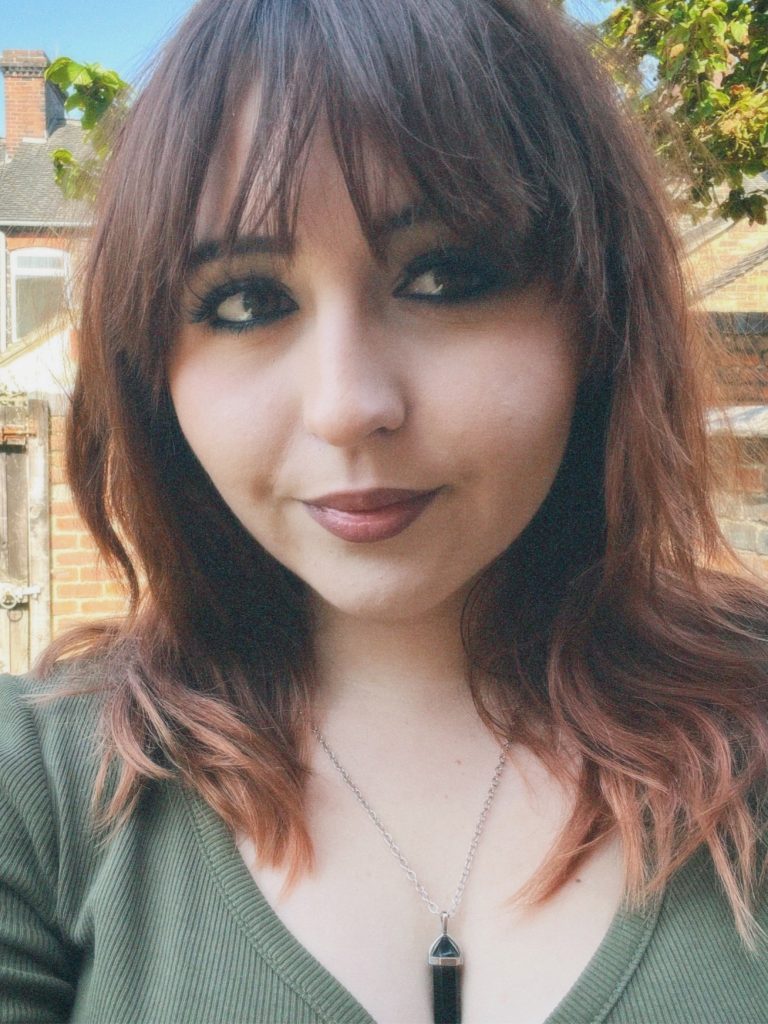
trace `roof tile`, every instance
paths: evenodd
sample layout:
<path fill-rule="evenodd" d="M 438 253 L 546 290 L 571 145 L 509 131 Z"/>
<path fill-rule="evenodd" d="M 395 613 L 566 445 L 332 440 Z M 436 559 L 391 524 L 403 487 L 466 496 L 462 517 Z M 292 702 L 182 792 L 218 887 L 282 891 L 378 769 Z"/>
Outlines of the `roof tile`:
<path fill-rule="evenodd" d="M 80 158 L 86 151 L 82 130 L 79 124 L 69 122 L 56 129 L 45 142 L 23 141 L 18 147 L 10 162 L 0 166 L 0 228 L 12 225 L 47 226 L 81 225 L 89 221 L 89 209 L 87 203 L 65 199 L 55 180 L 51 155 L 56 149 L 67 148 Z"/>

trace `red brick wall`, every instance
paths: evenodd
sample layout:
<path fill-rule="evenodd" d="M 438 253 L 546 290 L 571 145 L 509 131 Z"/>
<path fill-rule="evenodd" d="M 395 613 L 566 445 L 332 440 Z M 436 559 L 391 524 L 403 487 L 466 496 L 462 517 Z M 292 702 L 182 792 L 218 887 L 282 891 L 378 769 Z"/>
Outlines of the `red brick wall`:
<path fill-rule="evenodd" d="M 768 226 L 749 223 L 745 220 L 735 224 L 723 225 L 715 234 L 688 255 L 694 291 L 702 289 L 706 292 L 700 306 L 706 313 L 719 314 L 746 313 L 768 313 L 768 260 L 762 262 L 712 291 L 712 284 L 725 273 L 768 246 Z M 726 405 L 749 404 L 768 404 L 768 339 L 755 335 L 726 336 L 716 347 L 713 354 L 716 374 L 721 387 L 720 401 Z"/>
<path fill-rule="evenodd" d="M 22 138 L 46 139 L 46 85 L 42 74 L 49 62 L 42 51 L 8 50 L 2 53 L 2 66 L 5 77 L 5 100 L 6 144 L 8 153 L 12 155 Z"/>
<path fill-rule="evenodd" d="M 750 438 L 740 438 L 736 443 L 737 451 L 735 455 L 738 463 L 731 488 L 719 495 L 717 506 L 719 521 L 724 534 L 745 570 L 768 581 L 768 438 Z M 732 459 L 734 454 L 729 443 L 727 456 Z"/>
<path fill-rule="evenodd" d="M 749 223 L 744 220 L 728 227 L 690 255 L 690 261 L 695 279 L 700 285 L 704 285 L 738 263 L 743 258 L 768 245 L 768 226 Z M 704 303 L 705 309 L 722 312 L 766 312 L 768 308 L 768 260 L 729 284 L 706 296 Z"/>
<path fill-rule="evenodd" d="M 63 233 L 57 235 L 50 232 L 43 234 L 14 234 L 9 231 L 6 236 L 6 247 L 9 252 L 27 248 L 49 248 L 61 251 L 71 251 L 73 246 L 72 240 Z"/>
<path fill-rule="evenodd" d="M 729 490 L 719 495 L 718 510 L 721 527 L 745 569 L 768 581 L 768 437 L 738 438 L 736 445 L 736 473 Z M 723 392 L 722 402 L 729 405 L 768 405 L 768 339 L 760 335 L 727 336 L 715 354 L 716 369 Z M 743 221 L 724 230 L 693 254 L 691 260 L 698 284 L 705 286 L 744 259 L 768 246 L 768 227 Z M 715 313 L 768 313 L 768 262 L 764 262 L 704 297 L 703 305 L 706 310 Z M 729 447 L 728 458 L 732 459 L 734 454 Z"/>
<path fill-rule="evenodd" d="M 719 391 L 719 401 L 725 405 L 739 405 L 768 404 L 768 341 L 765 337 L 744 335 L 737 337 L 728 337 L 718 340 L 713 360 Z"/>
<path fill-rule="evenodd" d="M 64 474 L 64 416 L 55 412 L 51 418 L 50 460 L 51 474 L 51 572 L 52 636 L 56 636 L 69 627 L 91 619 L 122 613 L 126 608 L 125 592 L 107 571 L 90 536 L 76 512 Z"/>

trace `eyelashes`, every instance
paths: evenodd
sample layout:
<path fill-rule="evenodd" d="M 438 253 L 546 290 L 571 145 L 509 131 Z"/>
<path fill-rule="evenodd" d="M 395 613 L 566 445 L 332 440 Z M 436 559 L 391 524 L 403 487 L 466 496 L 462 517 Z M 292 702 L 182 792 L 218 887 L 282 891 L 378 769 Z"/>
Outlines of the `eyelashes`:
<path fill-rule="evenodd" d="M 481 298 L 510 287 L 516 282 L 520 283 L 520 268 L 514 269 L 495 262 L 472 250 L 460 249 L 442 249 L 416 258 L 408 266 L 403 280 L 396 289 L 394 294 L 400 297 L 440 304 L 468 302 Z"/>
<path fill-rule="evenodd" d="M 397 298 L 439 306 L 453 306 L 481 301 L 498 293 L 522 288 L 532 280 L 531 268 L 521 264 L 503 265 L 474 250 L 442 247 L 418 256 L 405 267 L 392 294 Z M 238 333 L 275 324 L 297 310 L 299 306 L 286 286 L 273 277 L 256 274 L 247 274 L 222 281 L 198 298 L 189 315 L 190 322 L 206 325 L 212 330 Z"/>
<path fill-rule="evenodd" d="M 192 310 L 190 319 L 193 323 L 206 324 L 213 329 L 222 329 L 238 332 L 273 323 L 288 315 L 299 307 L 285 289 L 271 278 L 256 276 L 247 276 L 242 278 L 228 280 L 212 289 L 202 297 Z"/>

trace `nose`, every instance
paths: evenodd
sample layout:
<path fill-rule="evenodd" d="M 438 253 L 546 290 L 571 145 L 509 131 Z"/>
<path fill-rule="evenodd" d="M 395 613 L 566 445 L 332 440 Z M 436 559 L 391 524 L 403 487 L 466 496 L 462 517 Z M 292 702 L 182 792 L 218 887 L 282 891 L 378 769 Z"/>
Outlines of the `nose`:
<path fill-rule="evenodd" d="M 307 340 L 311 355 L 305 364 L 303 406 L 304 426 L 310 434 L 336 447 L 352 447 L 377 434 L 391 433 L 401 428 L 406 420 L 407 406 L 404 369 L 400 360 L 395 339 L 388 338 L 386 329 L 376 319 L 363 311 L 343 306 L 328 311 L 317 317 Z"/>

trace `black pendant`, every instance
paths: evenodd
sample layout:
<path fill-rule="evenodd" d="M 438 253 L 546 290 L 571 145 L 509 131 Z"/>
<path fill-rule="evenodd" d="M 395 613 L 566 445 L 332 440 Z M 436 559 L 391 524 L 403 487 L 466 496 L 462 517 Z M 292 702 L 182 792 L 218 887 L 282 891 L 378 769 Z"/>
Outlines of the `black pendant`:
<path fill-rule="evenodd" d="M 460 982 L 463 957 L 457 944 L 447 933 L 448 915 L 444 912 L 441 916 L 443 927 L 442 934 L 437 938 L 430 949 L 428 961 L 432 971 L 433 987 L 433 1014 L 434 1024 L 460 1024 L 461 1018 Z"/>

